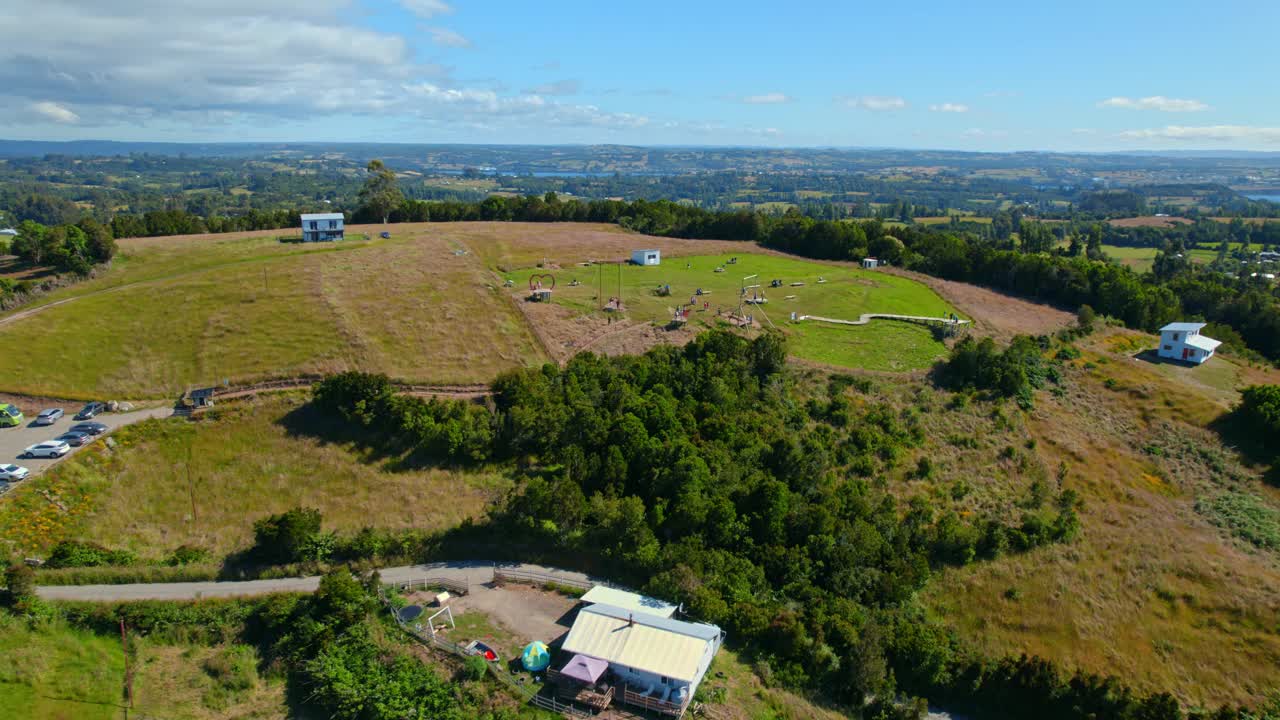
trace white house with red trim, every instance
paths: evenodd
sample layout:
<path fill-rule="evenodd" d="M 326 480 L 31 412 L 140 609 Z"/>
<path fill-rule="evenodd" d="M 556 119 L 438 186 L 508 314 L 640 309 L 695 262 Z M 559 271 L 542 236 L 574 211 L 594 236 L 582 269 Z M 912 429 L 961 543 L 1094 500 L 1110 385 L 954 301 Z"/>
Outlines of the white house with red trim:
<path fill-rule="evenodd" d="M 1221 342 L 1200 334 L 1200 330 L 1205 327 L 1205 323 L 1175 322 L 1160 328 L 1161 339 L 1158 355 L 1164 358 L 1173 359 L 1195 364 L 1202 364 L 1214 355 L 1216 348 L 1221 345 Z"/>

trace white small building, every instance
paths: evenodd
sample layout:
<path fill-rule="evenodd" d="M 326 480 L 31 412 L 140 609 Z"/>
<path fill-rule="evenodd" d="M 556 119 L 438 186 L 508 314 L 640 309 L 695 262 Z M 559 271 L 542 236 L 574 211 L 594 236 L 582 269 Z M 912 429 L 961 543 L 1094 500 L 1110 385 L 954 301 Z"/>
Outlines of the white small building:
<path fill-rule="evenodd" d="M 602 585 L 595 585 L 579 599 L 586 604 L 602 604 L 657 616 L 664 618 L 671 618 L 677 610 L 677 606 L 658 599 L 632 592 Z"/>
<path fill-rule="evenodd" d="M 862 260 L 862 267 L 865 269 L 875 269 L 878 267 L 879 263 L 878 259 L 873 257 L 867 257 Z"/>
<path fill-rule="evenodd" d="M 344 215 L 340 213 L 312 213 L 301 215 L 303 242 L 340 241 L 344 239 Z"/>
<path fill-rule="evenodd" d="M 1196 364 L 1202 364 L 1214 355 L 1216 349 L 1222 342 L 1200 335 L 1200 330 L 1205 327 L 1205 323 L 1175 322 L 1160 328 L 1161 338 L 1158 355 L 1163 358 L 1178 360 Z"/>
<path fill-rule="evenodd" d="M 656 266 L 660 264 L 660 251 L 655 249 L 647 250 L 633 250 L 630 261 L 634 264 L 644 266 Z"/>

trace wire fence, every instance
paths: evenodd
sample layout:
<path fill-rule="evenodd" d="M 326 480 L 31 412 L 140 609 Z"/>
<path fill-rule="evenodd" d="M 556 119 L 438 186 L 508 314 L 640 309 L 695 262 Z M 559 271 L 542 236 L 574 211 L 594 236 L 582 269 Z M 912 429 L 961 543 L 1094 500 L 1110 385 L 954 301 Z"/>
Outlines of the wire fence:
<path fill-rule="evenodd" d="M 580 580 L 542 572 L 519 570 L 495 566 L 493 572 L 494 580 L 498 582 L 511 582 L 546 585 L 546 584 L 566 586 L 582 590 L 588 590 L 600 583 Z"/>

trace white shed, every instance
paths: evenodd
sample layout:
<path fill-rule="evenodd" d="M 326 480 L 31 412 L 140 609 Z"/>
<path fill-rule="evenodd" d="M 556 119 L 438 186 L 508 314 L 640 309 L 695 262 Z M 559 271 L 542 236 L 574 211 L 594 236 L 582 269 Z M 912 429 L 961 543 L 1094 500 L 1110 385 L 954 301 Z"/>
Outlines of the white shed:
<path fill-rule="evenodd" d="M 1221 342 L 1200 334 L 1200 330 L 1205 327 L 1205 323 L 1175 322 L 1160 328 L 1161 338 L 1158 355 L 1163 358 L 1173 359 L 1196 364 L 1202 364 L 1214 355 L 1216 348 L 1221 345 Z"/>
<path fill-rule="evenodd" d="M 878 258 L 871 257 L 867 257 L 862 260 L 862 267 L 865 269 L 874 269 L 878 267 L 879 263 Z"/>
<path fill-rule="evenodd" d="M 633 250 L 630 261 L 634 264 L 644 266 L 656 266 L 660 264 L 660 251 L 655 249 L 650 249 L 646 250 Z"/>

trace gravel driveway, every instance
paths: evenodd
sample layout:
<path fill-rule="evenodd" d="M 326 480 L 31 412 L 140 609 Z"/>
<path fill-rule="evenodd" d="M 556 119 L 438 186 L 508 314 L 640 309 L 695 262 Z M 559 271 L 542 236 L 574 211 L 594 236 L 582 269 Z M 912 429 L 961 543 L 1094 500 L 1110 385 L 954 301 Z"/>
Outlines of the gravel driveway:
<path fill-rule="evenodd" d="M 0 464 L 14 463 L 29 468 L 33 477 L 58 461 L 53 459 L 17 459 L 28 446 L 56 438 L 78 422 L 71 418 L 81 408 L 79 404 L 74 407 L 63 407 L 69 412 L 52 426 L 36 426 L 33 421 L 39 410 L 29 413 L 23 425 L 11 428 L 0 428 Z M 160 407 L 120 413 L 104 413 L 91 420 L 107 425 L 110 430 L 150 418 L 162 418 L 172 415 L 172 407 Z M 65 457 L 70 457 L 81 449 L 74 447 Z M 103 441 L 105 435 L 96 437 L 95 443 Z"/>

